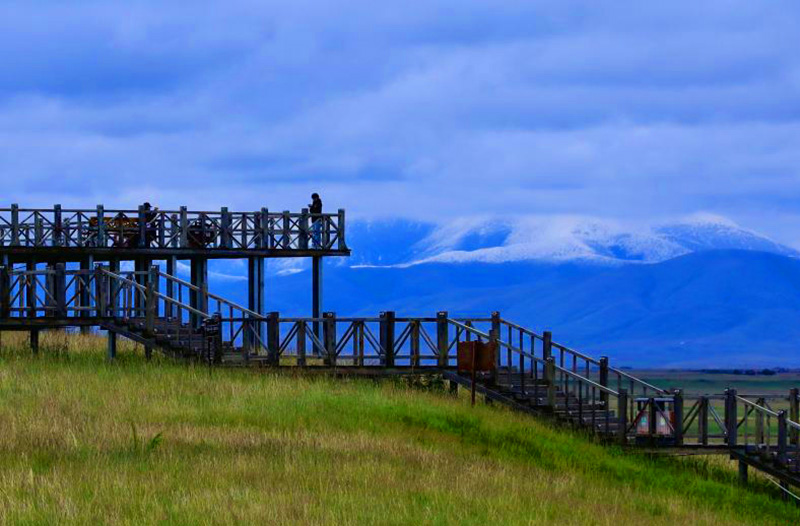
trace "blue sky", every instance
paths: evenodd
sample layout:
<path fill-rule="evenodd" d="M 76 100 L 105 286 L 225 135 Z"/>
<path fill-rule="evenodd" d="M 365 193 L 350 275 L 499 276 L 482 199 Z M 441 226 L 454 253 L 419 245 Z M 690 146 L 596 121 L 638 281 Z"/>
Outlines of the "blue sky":
<path fill-rule="evenodd" d="M 800 4 L 795 1 L 746 2 L 458 1 L 410 2 L 240 1 L 195 2 L 3 2 L 0 9 L 0 170 L 6 203 L 129 206 L 148 200 L 164 206 L 300 209 L 313 189 L 321 192 L 328 207 L 343 207 L 360 218 L 402 217 L 431 220 L 477 215 L 577 215 L 648 223 L 701 212 L 721 215 L 796 247 L 800 244 Z"/>

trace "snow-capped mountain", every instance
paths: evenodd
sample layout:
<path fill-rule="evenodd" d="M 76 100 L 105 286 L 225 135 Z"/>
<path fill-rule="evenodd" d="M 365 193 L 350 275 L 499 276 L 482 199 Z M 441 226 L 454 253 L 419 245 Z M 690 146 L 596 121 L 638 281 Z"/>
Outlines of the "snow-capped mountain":
<path fill-rule="evenodd" d="M 678 222 L 642 227 L 635 227 L 615 222 L 576 216 L 546 217 L 526 217 L 510 219 L 486 218 L 459 219 L 437 225 L 396 221 L 390 224 L 371 223 L 358 228 L 350 238 L 355 239 L 356 265 L 407 266 L 428 263 L 502 263 L 527 261 L 548 262 L 578 261 L 592 264 L 657 263 L 697 251 L 731 249 L 760 251 L 795 257 L 800 255 L 797 251 L 738 225 L 724 218 L 706 215 L 697 215 Z M 375 245 L 382 247 L 380 255 L 372 258 Z M 359 244 L 368 251 L 360 255 Z"/>

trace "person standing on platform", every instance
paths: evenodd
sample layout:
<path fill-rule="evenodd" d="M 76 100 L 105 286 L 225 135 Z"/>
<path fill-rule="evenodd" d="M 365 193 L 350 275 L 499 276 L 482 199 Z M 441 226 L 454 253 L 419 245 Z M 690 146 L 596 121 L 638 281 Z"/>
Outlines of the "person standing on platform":
<path fill-rule="evenodd" d="M 312 202 L 309 206 L 312 222 L 312 232 L 313 248 L 321 248 L 321 235 L 323 218 L 321 217 L 323 204 L 318 193 L 311 194 Z"/>

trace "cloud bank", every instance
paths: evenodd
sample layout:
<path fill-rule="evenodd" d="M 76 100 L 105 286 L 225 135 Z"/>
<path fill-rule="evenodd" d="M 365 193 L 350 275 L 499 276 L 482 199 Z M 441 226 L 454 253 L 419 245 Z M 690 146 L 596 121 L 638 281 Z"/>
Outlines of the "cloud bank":
<path fill-rule="evenodd" d="M 795 2 L 679 1 L 670 3 L 545 1 L 330 2 L 326 1 L 262 2 L 216 0 L 181 4 L 145 1 L 130 5 L 101 2 L 5 2 L 0 9 L 0 95 L 0 177 L 8 203 L 128 206 L 147 200 L 166 206 L 300 209 L 311 191 L 321 191 L 328 207 L 345 207 L 355 218 L 403 217 L 429 221 L 475 216 L 580 215 L 649 223 L 702 210 L 725 216 L 798 248 L 800 224 L 800 104 L 799 5 Z"/>

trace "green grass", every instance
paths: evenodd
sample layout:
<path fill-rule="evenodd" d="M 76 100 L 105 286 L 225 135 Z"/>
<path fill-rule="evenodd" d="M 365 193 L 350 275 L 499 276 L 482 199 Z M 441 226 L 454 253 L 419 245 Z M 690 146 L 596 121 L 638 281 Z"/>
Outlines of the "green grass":
<path fill-rule="evenodd" d="M 5 524 L 449 524 L 667 525 L 684 524 L 797 524 L 800 512 L 777 499 L 775 491 L 761 480 L 744 489 L 735 485 L 735 474 L 726 460 L 651 458 L 592 443 L 584 437 L 496 407 L 470 407 L 465 399 L 405 388 L 398 384 L 309 378 L 244 370 L 210 370 L 156 360 L 149 364 L 126 347 L 115 364 L 106 363 L 100 346 L 89 337 L 47 343 L 38 357 L 6 345 L 0 355 L 0 521 Z"/>

